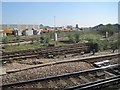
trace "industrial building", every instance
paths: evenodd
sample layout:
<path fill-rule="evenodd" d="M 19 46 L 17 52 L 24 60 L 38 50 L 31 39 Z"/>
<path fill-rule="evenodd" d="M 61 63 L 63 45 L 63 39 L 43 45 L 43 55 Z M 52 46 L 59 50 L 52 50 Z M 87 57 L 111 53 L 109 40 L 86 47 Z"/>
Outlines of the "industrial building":
<path fill-rule="evenodd" d="M 33 28 L 37 30 L 39 29 L 39 25 L 35 25 L 27 24 L 4 24 L 0 25 L 0 26 L 2 30 L 9 29 L 11 29 L 16 28 L 20 30 L 31 29 Z"/>
<path fill-rule="evenodd" d="M 41 31 L 39 27 L 39 25 L 23 24 L 3 24 L 1 25 L 0 26 L 0 36 L 2 36 L 2 37 L 12 33 L 14 31 L 18 32 L 17 33 L 17 35 L 22 35 L 23 30 L 26 34 L 24 35 L 34 35 L 35 30 L 37 33 L 38 34 L 40 34 L 40 30 Z M 15 34 L 16 34 L 16 33 L 15 32 Z"/>

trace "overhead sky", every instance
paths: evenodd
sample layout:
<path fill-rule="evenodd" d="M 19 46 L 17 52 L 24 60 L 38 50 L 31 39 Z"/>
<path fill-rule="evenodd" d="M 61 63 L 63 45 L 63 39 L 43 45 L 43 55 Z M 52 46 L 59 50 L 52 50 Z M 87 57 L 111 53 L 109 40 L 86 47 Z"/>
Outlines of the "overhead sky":
<path fill-rule="evenodd" d="M 119 2 L 119 0 L 0 0 L 3 2 Z"/>
<path fill-rule="evenodd" d="M 3 2 L 2 5 L 2 23 L 5 24 L 41 24 L 50 26 L 54 26 L 54 15 L 55 17 L 55 22 L 56 26 L 62 26 L 71 25 L 76 26 L 74 25 L 79 24 L 79 27 L 91 27 L 100 24 L 107 24 L 109 23 L 114 24 L 118 22 L 118 3 L 116 2 Z"/>

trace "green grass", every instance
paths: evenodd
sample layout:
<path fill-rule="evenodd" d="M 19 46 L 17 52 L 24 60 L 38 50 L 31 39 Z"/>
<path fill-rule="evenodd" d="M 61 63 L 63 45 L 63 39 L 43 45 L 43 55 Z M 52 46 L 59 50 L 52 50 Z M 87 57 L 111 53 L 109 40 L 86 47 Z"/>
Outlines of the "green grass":
<path fill-rule="evenodd" d="M 32 43 L 34 44 L 28 44 L 14 45 L 5 45 L 6 48 L 3 50 L 7 52 L 16 51 L 25 50 L 37 48 L 43 47 L 43 44 L 36 42 Z"/>
<path fill-rule="evenodd" d="M 31 40 L 33 37 L 35 39 L 40 37 L 40 35 L 32 35 L 30 36 L 19 36 L 20 41 L 21 40 Z M 4 38 L 7 42 L 8 44 L 8 41 L 16 41 L 14 40 L 18 39 L 18 36 L 14 37 L 16 36 L 10 35 L 2 38 L 4 41 Z"/>
<path fill-rule="evenodd" d="M 33 44 L 17 45 L 13 46 L 11 45 L 7 45 L 6 43 L 5 47 L 6 47 L 4 51 L 16 51 L 23 50 L 32 49 L 36 48 L 43 47 L 47 46 L 49 44 L 53 44 L 59 46 L 61 46 L 68 45 L 68 44 L 60 42 L 61 41 L 59 40 L 68 41 L 70 39 L 69 36 L 73 38 L 71 39 L 75 39 L 75 34 L 78 34 L 79 36 L 80 41 L 77 43 L 84 43 L 88 42 L 93 43 L 97 43 L 99 47 L 99 50 L 103 50 L 107 49 L 111 47 L 110 44 L 111 46 L 111 41 L 114 41 L 115 43 L 119 40 L 118 39 L 117 37 L 109 38 L 105 39 L 107 38 L 102 38 L 104 37 L 96 32 L 91 31 L 87 30 L 88 31 L 84 31 L 68 32 L 58 32 L 58 37 L 60 37 L 60 40 L 58 38 L 58 41 L 51 40 L 55 37 L 53 37 L 54 32 L 46 33 L 42 33 L 41 35 L 25 36 L 20 36 L 19 39 L 30 39 L 31 41 L 31 38 L 34 38 L 34 40 Z M 10 40 L 18 38 L 19 37 L 9 36 L 5 38 L 7 38 L 7 40 Z M 39 42 L 40 37 L 44 37 L 46 41 L 43 43 Z M 75 43 L 74 41 L 73 45 Z M 119 41 L 120 43 L 120 40 Z"/>

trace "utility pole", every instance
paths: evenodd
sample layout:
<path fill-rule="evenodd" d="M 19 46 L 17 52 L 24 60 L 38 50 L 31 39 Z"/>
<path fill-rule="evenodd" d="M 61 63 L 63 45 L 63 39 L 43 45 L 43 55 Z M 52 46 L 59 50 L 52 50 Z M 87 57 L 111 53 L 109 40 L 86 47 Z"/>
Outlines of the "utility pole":
<path fill-rule="evenodd" d="M 54 16 L 54 31 L 56 26 L 55 24 L 55 20 L 56 16 Z"/>
<path fill-rule="evenodd" d="M 56 16 L 54 16 L 54 41 L 57 41 L 57 33 L 55 31 L 56 27 L 56 23 L 55 20 Z"/>

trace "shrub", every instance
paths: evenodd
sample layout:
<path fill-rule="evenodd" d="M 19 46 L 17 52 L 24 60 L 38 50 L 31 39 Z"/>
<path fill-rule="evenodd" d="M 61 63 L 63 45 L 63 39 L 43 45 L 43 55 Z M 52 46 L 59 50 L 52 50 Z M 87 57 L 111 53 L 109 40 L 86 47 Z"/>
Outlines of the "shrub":
<path fill-rule="evenodd" d="M 75 43 L 74 36 L 73 38 L 72 34 L 69 34 L 68 36 L 69 42 L 74 43 Z"/>
<path fill-rule="evenodd" d="M 48 44 L 50 43 L 50 36 L 47 36 L 46 39 L 45 43 Z"/>
<path fill-rule="evenodd" d="M 109 49 L 110 48 L 110 44 L 108 40 L 107 39 L 103 39 L 101 35 L 97 34 L 89 34 L 82 36 L 82 40 L 88 41 L 89 44 L 90 42 L 91 46 L 92 44 L 91 49 L 96 49 L 96 51 L 99 51 L 100 49 L 100 51 Z"/>
<path fill-rule="evenodd" d="M 3 39 L 3 43 L 6 44 L 7 44 L 9 40 L 7 39 L 9 38 L 5 37 Z"/>
<path fill-rule="evenodd" d="M 77 44 L 80 40 L 80 35 L 76 33 L 75 35 L 74 33 L 75 41 Z"/>
<path fill-rule="evenodd" d="M 20 36 L 16 36 L 16 44 L 17 42 L 19 46 L 20 44 Z"/>

